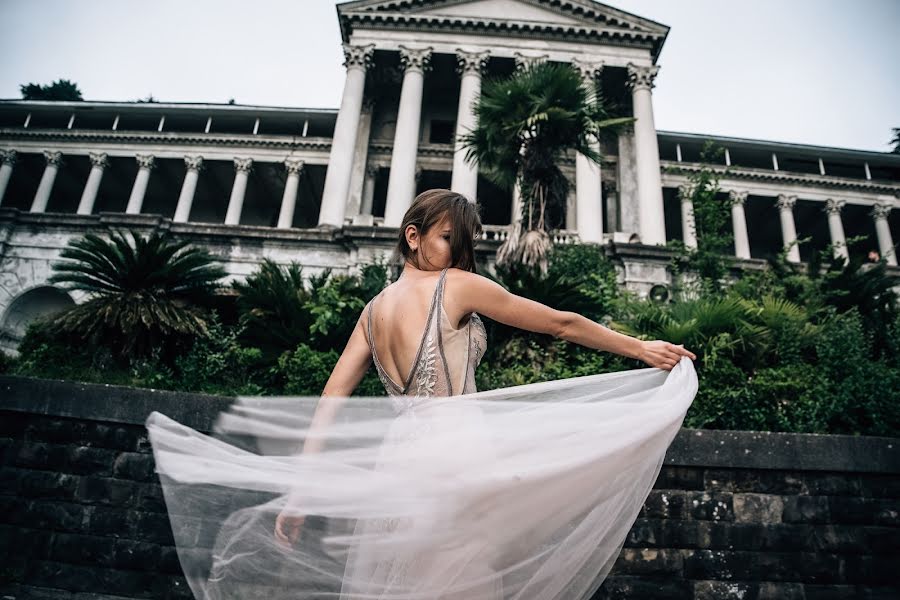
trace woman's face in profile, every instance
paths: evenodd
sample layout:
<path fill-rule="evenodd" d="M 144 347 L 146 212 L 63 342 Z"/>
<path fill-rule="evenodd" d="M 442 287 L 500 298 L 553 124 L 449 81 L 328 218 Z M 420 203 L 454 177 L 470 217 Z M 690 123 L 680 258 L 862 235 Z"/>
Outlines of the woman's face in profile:
<path fill-rule="evenodd" d="M 440 270 L 451 266 L 452 258 L 450 242 L 450 235 L 452 228 L 451 222 L 446 212 L 438 222 L 434 225 L 420 238 L 418 247 L 419 267 L 423 270 Z"/>

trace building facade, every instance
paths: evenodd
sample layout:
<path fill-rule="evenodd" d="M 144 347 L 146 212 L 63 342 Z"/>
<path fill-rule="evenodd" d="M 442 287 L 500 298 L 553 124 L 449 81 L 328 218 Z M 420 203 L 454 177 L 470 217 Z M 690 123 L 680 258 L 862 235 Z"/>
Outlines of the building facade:
<path fill-rule="evenodd" d="M 605 244 L 625 284 L 641 294 L 669 282 L 667 241 L 695 244 L 692 208 L 685 188 L 699 164 L 701 146 L 710 139 L 725 149 L 720 187 L 731 199 L 735 257 L 743 268 L 759 267 L 764 256 L 805 237 L 811 242 L 789 250 L 789 260 L 800 261 L 832 241 L 846 254 L 842 241 L 851 236 L 868 235 L 870 248 L 897 266 L 893 237 L 900 230 L 900 155 L 656 130 L 653 118 L 653 91 L 667 26 L 591 0 L 358 0 L 337 5 L 346 76 L 340 108 L 329 110 L 215 104 L 0 101 L 0 347 L 13 351 L 29 320 L 79 302 L 81 298 L 46 282 L 61 251 L 72 237 L 114 229 L 165 230 L 204 246 L 223 263 L 231 279 L 246 277 L 265 256 L 281 263 L 297 260 L 309 274 L 328 268 L 344 273 L 391 252 L 402 216 L 418 191 L 436 187 L 454 188 L 479 204 L 486 231 L 477 247 L 488 267 L 517 210 L 515 190 L 498 189 L 466 161 L 455 140 L 474 125 L 473 105 L 485 78 L 505 76 L 539 60 L 571 64 L 621 112 L 637 120 L 615 140 L 602 142 L 600 166 L 574 153 L 561 165 L 573 186 L 553 241 Z"/>

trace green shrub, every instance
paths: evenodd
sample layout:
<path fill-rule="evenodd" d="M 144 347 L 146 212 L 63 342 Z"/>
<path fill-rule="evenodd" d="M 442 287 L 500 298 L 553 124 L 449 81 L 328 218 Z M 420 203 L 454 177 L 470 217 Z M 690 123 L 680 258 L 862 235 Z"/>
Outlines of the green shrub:
<path fill-rule="evenodd" d="M 263 363 L 261 351 L 257 348 L 242 346 L 238 341 L 241 328 L 226 328 L 217 316 L 213 316 L 209 324 L 208 335 L 197 338 L 188 352 L 176 358 L 175 362 L 180 390 L 227 395 L 259 395 L 265 392 L 267 379 L 272 375 Z M 159 369 L 155 375 L 166 374 L 165 370 Z"/>

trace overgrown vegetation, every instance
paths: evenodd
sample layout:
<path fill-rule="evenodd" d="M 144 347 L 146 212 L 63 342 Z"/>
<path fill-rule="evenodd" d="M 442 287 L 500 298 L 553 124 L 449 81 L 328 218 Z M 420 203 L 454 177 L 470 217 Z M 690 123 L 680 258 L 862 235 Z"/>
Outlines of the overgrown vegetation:
<path fill-rule="evenodd" d="M 836 258 L 831 247 L 815 254 L 808 264 L 789 263 L 784 252 L 771 258 L 766 269 L 739 273 L 732 269 L 727 215 L 731 212 L 711 168 L 702 168 L 690 178 L 698 247 L 677 246 L 672 269 L 679 283 L 665 302 L 637 298 L 617 284 L 617 271 L 601 245 L 555 245 L 547 255 L 547 269 L 515 263 L 498 266 L 494 278 L 513 292 L 560 309 L 577 312 L 632 336 L 682 343 L 696 353 L 700 389 L 684 423 L 687 427 L 900 436 L 900 310 L 895 289 L 898 285 L 883 261 Z M 159 238 L 139 239 L 131 247 L 121 235 L 106 243 L 98 238 L 72 243 L 71 266 L 58 268 L 59 277 L 92 293 L 94 297 L 51 320 L 30 325 L 17 359 L 0 358 L 0 372 L 221 394 L 319 395 L 365 303 L 388 283 L 388 265 L 366 265 L 357 276 L 324 272 L 306 277 L 300 265 L 265 261 L 246 280 L 230 285 L 235 298 L 231 312 L 209 298 L 210 287 L 220 275 L 211 256 L 197 253 L 179 264 L 177 247 Z M 643 363 L 485 320 L 490 344 L 476 376 L 479 390 L 642 367 Z M 357 395 L 383 395 L 385 391 L 372 368 L 356 391 Z M 189 335 L 172 323 L 204 323 Z"/>

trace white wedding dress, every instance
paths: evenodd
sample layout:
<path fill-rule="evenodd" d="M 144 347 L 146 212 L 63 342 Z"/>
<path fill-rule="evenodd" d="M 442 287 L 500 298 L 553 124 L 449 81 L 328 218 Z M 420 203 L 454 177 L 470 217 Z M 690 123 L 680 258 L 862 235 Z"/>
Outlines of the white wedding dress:
<path fill-rule="evenodd" d="M 373 346 L 371 318 L 378 296 L 367 306 L 367 332 L 376 368 L 390 398 L 322 399 L 340 407 L 318 453 L 300 455 L 319 397 L 241 397 L 218 418 L 210 437 L 154 411 L 147 424 L 182 569 L 197 599 L 300 598 L 462 600 L 570 600 L 590 598 L 610 570 L 660 470 L 666 452 L 698 390 L 693 362 L 685 357 L 671 372 L 648 368 L 476 392 L 473 374 L 486 348 L 485 329 L 476 313 L 457 331 L 441 309 L 446 269 L 439 277 L 413 368 L 401 386 L 384 372 Z M 275 517 L 282 511 L 306 516 L 299 541 L 288 549 L 273 536 Z"/>

